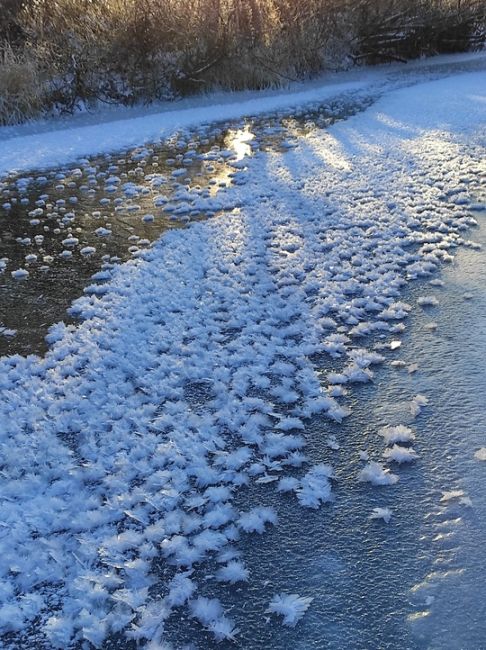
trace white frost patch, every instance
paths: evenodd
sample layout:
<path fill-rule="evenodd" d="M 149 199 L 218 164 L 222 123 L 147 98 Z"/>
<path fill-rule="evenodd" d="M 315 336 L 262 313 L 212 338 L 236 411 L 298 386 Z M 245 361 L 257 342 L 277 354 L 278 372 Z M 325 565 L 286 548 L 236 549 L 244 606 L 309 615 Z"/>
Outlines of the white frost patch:
<path fill-rule="evenodd" d="M 332 500 L 331 488 L 331 484 L 330 480 L 333 475 L 333 470 L 331 466 L 322 464 L 314 467 L 302 478 L 296 491 L 297 497 L 300 504 L 306 507 L 316 509 L 322 504 Z"/>
<path fill-rule="evenodd" d="M 80 254 L 86 257 L 88 257 L 96 252 L 96 248 L 91 246 L 87 246 L 80 249 Z"/>
<path fill-rule="evenodd" d="M 231 561 L 225 566 L 218 570 L 216 577 L 218 581 L 227 582 L 234 584 L 241 581 L 248 581 L 249 571 L 245 568 L 244 564 L 238 561 Z"/>
<path fill-rule="evenodd" d="M 215 598 L 212 599 L 201 596 L 190 602 L 190 609 L 192 616 L 198 620 L 203 625 L 207 625 L 223 616 L 223 608 L 219 600 Z"/>
<path fill-rule="evenodd" d="M 224 640 L 228 640 L 234 642 L 236 641 L 236 637 L 239 631 L 235 626 L 232 620 L 224 616 L 220 618 L 210 622 L 207 626 L 208 631 L 212 633 L 218 643 L 219 642 Z"/>
<path fill-rule="evenodd" d="M 411 401 L 409 405 L 410 411 L 413 417 L 416 418 L 421 412 L 424 407 L 428 405 L 429 401 L 427 397 L 418 393 Z"/>
<path fill-rule="evenodd" d="M 277 516 L 275 510 L 270 507 L 256 507 L 247 512 L 241 513 L 237 523 L 242 528 L 244 532 L 249 533 L 255 532 L 262 534 L 265 530 L 265 525 L 268 524 L 275 525 L 277 522 Z"/>
<path fill-rule="evenodd" d="M 396 484 L 400 478 L 396 475 L 391 473 L 389 469 L 383 467 L 379 462 L 371 461 L 360 471 L 358 479 L 361 482 L 369 482 L 377 486 L 387 486 Z"/>
<path fill-rule="evenodd" d="M 169 584 L 169 593 L 166 600 L 171 607 L 179 607 L 185 604 L 193 595 L 197 588 L 196 583 L 191 579 L 189 577 L 193 571 L 189 571 L 176 575 Z"/>
<path fill-rule="evenodd" d="M 208 631 L 212 633 L 218 642 L 226 639 L 234 641 L 238 631 L 235 627 L 232 621 L 225 616 L 220 601 L 216 599 L 211 599 L 204 597 L 199 597 L 190 603 L 190 609 L 192 616 L 198 620 Z"/>
<path fill-rule="evenodd" d="M 26 269 L 20 268 L 11 272 L 11 276 L 16 279 L 23 279 L 28 277 L 29 273 Z"/>
<path fill-rule="evenodd" d="M 17 332 L 17 330 L 8 328 L 6 328 L 0 325 L 0 335 L 5 337 L 8 338 L 12 338 L 16 336 Z"/>
<path fill-rule="evenodd" d="M 287 417 L 281 419 L 276 426 L 276 428 L 282 431 L 289 431 L 298 429 L 300 430 L 304 430 L 304 425 L 301 419 L 293 417 Z"/>
<path fill-rule="evenodd" d="M 438 306 L 439 302 L 437 298 L 434 296 L 423 296 L 418 298 L 417 303 L 422 307 L 433 307 Z"/>
<path fill-rule="evenodd" d="M 407 303 L 401 302 L 396 302 L 391 305 L 382 311 L 379 315 L 380 318 L 386 320 L 400 320 L 408 317 L 409 313 L 412 309 L 412 306 Z"/>
<path fill-rule="evenodd" d="M 417 452 L 411 447 L 405 447 L 395 444 L 393 446 L 388 448 L 384 451 L 383 456 L 387 462 L 394 462 L 399 464 L 412 462 L 418 458 Z"/>
<path fill-rule="evenodd" d="M 335 435 L 331 435 L 326 439 L 326 443 L 329 448 L 334 451 L 336 451 L 340 449 L 340 445 L 338 443 Z"/>
<path fill-rule="evenodd" d="M 391 367 L 398 369 L 402 369 L 406 367 L 406 362 L 402 360 L 393 360 L 390 365 L 391 365 Z"/>
<path fill-rule="evenodd" d="M 313 600 L 313 597 L 304 597 L 297 594 L 284 594 L 282 593 L 277 595 L 272 599 L 266 612 L 267 613 L 275 613 L 283 617 L 283 624 L 290 627 L 295 627 L 299 620 L 303 617 Z"/>
<path fill-rule="evenodd" d="M 99 227 L 94 231 L 97 236 L 101 237 L 105 237 L 111 235 L 112 230 L 103 227 Z"/>
<path fill-rule="evenodd" d="M 463 490 L 459 489 L 454 489 L 456 490 L 443 491 L 440 499 L 441 503 L 448 503 L 452 501 L 457 501 L 461 505 L 468 507 L 472 507 L 472 502 L 469 496 L 467 496 Z"/>
<path fill-rule="evenodd" d="M 486 447 L 482 447 L 484 448 L 481 448 L 475 452 L 474 457 L 477 460 L 482 461 L 486 461 Z"/>
<path fill-rule="evenodd" d="M 392 512 L 390 508 L 386 507 L 375 507 L 369 517 L 370 519 L 375 520 L 383 520 L 387 525 L 390 521 L 392 516 Z"/>
<path fill-rule="evenodd" d="M 278 483 L 277 490 L 281 492 L 289 492 L 296 491 L 300 484 L 299 480 L 296 478 L 288 476 L 290 477 L 284 477 L 280 479 Z"/>
<path fill-rule="evenodd" d="M 415 433 L 408 427 L 404 425 L 399 425 L 395 426 L 387 426 L 382 428 L 377 432 L 384 438 L 385 444 L 390 445 L 397 443 L 405 443 L 412 442 L 415 438 Z"/>

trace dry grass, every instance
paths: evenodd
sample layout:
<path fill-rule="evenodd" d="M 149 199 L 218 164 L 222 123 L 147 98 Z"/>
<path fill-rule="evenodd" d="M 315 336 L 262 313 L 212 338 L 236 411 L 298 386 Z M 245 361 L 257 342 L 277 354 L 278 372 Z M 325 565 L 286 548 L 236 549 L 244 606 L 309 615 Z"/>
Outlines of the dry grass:
<path fill-rule="evenodd" d="M 35 61 L 24 53 L 20 54 L 15 54 L 9 46 L 5 45 L 0 50 L 0 124 L 7 125 L 12 125 L 38 115 L 44 104 L 44 99 L 37 67 Z"/>
<path fill-rule="evenodd" d="M 0 36 L 9 41 L 0 60 L 0 121 L 4 123 L 27 119 L 41 110 L 45 112 L 74 111 L 77 106 L 102 102 L 131 104 L 196 92 L 216 87 L 233 89 L 260 88 L 284 84 L 293 79 L 311 76 L 323 69 L 359 61 L 383 61 L 439 52 L 465 49 L 471 44 L 484 42 L 485 4 L 477 0 L 130 0 L 129 0 L 2 0 L 9 3 L 9 11 L 0 16 Z"/>

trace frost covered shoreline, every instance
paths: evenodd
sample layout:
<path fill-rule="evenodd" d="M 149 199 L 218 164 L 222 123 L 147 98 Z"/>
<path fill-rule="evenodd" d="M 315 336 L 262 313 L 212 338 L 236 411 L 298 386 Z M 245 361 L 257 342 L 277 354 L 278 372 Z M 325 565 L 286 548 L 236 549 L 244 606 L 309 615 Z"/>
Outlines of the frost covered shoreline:
<path fill-rule="evenodd" d="M 319 411 L 338 421 L 347 415 L 345 385 L 373 379 L 373 365 L 381 360 L 373 350 L 360 350 L 360 341 L 373 331 L 399 337 L 407 311 L 400 303 L 400 292 L 409 279 L 431 276 L 464 240 L 464 232 L 474 224 L 467 210 L 470 193 L 480 183 L 486 74 L 474 73 L 391 93 L 364 114 L 303 140 L 287 154 L 257 154 L 249 163 L 246 185 L 232 189 L 242 206 L 240 213 L 170 233 L 137 260 L 114 269 L 104 295 L 80 298 L 72 309 L 85 320 L 78 328 L 55 326 L 50 333 L 52 347 L 44 359 L 15 357 L 0 359 L 3 473 L 0 571 L 5 580 L 0 619 L 4 632 L 17 634 L 13 647 L 29 647 L 29 624 L 46 636 L 45 647 L 68 647 L 75 636 L 99 647 L 108 635 L 127 629 L 131 638 L 160 641 L 167 618 L 188 611 L 218 640 L 236 635 L 235 626 L 221 604 L 200 597 L 191 570 L 211 556 L 222 565 L 217 578 L 230 583 L 249 579 L 238 551 L 238 538 L 278 524 L 277 513 L 263 503 L 241 513 L 231 504 L 235 492 L 254 480 L 273 489 L 294 492 L 296 506 L 317 508 L 332 499 L 332 469 L 326 465 L 308 466 L 304 455 L 306 419 Z M 339 382 L 323 382 L 312 359 L 329 356 L 340 361 Z M 162 585 L 151 576 L 153 559 L 163 557 L 171 577 Z M 300 609 L 311 605 L 312 594 L 305 594 Z"/>
<path fill-rule="evenodd" d="M 457 67 L 457 73 L 470 66 L 481 65 L 485 58 L 484 52 L 450 55 L 442 55 L 408 63 L 405 69 L 403 64 L 362 68 L 358 70 L 324 75 L 321 79 L 291 85 L 287 91 L 252 91 L 211 93 L 205 96 L 180 101 L 175 108 L 173 103 L 162 103 L 151 108 L 112 108 L 55 120 L 37 121 L 16 127 L 0 127 L 0 176 L 15 171 L 19 173 L 34 169 L 41 169 L 74 162 L 81 157 L 117 151 L 169 137 L 178 129 L 195 126 L 214 121 L 238 119 L 250 115 L 261 115 L 269 112 L 327 100 L 344 93 L 368 91 L 375 86 L 386 84 L 389 79 L 404 74 L 417 74 L 418 80 L 424 76 L 439 74 L 442 69 L 448 75 Z"/>

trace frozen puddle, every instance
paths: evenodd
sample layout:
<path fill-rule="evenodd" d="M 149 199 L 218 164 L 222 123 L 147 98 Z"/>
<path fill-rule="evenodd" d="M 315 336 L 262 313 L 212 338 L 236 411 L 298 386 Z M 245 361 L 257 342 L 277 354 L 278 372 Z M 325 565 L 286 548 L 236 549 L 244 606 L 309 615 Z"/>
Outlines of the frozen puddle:
<path fill-rule="evenodd" d="M 216 648 L 333 648 L 440 648 L 457 639 L 467 648 L 484 638 L 484 619 L 461 617 L 460 607 L 475 617 L 483 605 L 470 606 L 483 587 L 476 582 L 485 512 L 480 480 L 486 464 L 474 455 L 486 444 L 481 426 L 483 370 L 477 348 L 483 349 L 484 255 L 471 235 L 483 240 L 480 188 L 485 176 L 480 128 L 484 121 L 484 72 L 390 93 L 367 111 L 326 131 L 314 129 L 277 151 L 255 151 L 242 182 L 231 186 L 231 200 L 240 211 L 173 230 L 126 264 L 106 268 L 101 291 L 90 289 L 70 309 L 80 325 L 54 325 L 49 331 L 50 348 L 44 357 L 5 357 L 0 360 L 0 441 L 2 450 L 0 520 L 1 629 L 5 648 Z M 467 595 L 457 604 L 457 590 Z"/>

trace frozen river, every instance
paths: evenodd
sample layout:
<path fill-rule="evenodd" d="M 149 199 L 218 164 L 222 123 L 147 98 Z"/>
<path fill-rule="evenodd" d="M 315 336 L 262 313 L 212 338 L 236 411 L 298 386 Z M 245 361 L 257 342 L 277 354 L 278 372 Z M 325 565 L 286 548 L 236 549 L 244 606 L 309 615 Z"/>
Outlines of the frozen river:
<path fill-rule="evenodd" d="M 251 119 L 182 131 L 170 142 L 3 180 L 2 352 L 0 375 L 1 472 L 0 553 L 2 643 L 7 650 L 64 648 L 231 649 L 308 649 L 486 649 L 485 547 L 486 519 L 485 473 L 486 223 L 484 184 L 484 72 L 447 77 L 451 69 L 439 71 L 433 84 L 403 77 L 325 103 Z M 299 594 L 302 619 L 294 598 L 286 609 L 274 604 L 278 595 Z M 81 293 L 66 324 L 52 326 Z"/>

